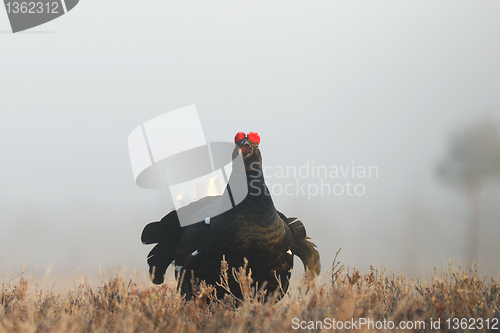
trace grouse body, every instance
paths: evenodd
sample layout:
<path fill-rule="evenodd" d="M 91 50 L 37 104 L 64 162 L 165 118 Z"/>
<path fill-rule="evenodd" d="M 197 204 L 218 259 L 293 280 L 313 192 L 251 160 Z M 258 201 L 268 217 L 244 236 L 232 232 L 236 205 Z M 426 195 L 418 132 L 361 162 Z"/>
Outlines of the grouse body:
<path fill-rule="evenodd" d="M 287 291 L 293 265 L 293 256 L 297 255 L 303 262 L 305 267 L 313 276 L 319 274 L 320 270 L 319 254 L 314 243 L 309 240 L 302 222 L 294 218 L 289 218 L 275 209 L 271 196 L 264 180 L 261 154 L 259 149 L 260 137 L 252 131 L 247 135 L 240 131 L 236 136 L 233 158 L 238 154 L 242 155 L 244 164 L 237 168 L 234 162 L 229 184 L 234 177 L 245 177 L 248 190 L 246 197 L 238 204 L 223 213 L 181 228 L 177 211 L 172 211 L 159 221 L 150 223 L 144 228 L 141 239 L 144 244 L 158 243 L 148 255 L 148 262 L 153 283 L 160 284 L 164 281 L 164 275 L 167 268 L 171 263 L 175 265 L 176 276 L 182 293 L 191 298 L 193 289 L 192 281 L 203 281 L 214 286 L 220 281 L 221 262 L 224 256 L 230 268 L 243 267 L 246 259 L 252 274 L 252 278 L 257 287 L 265 286 L 268 295 L 276 291 L 282 296 Z M 208 196 L 179 209 L 192 209 L 216 203 L 222 196 Z M 229 285 L 233 294 L 237 297 L 241 296 L 241 290 L 229 271 Z M 222 298 L 227 291 L 217 286 L 217 297 Z M 225 190 L 231 196 L 229 185 Z"/>

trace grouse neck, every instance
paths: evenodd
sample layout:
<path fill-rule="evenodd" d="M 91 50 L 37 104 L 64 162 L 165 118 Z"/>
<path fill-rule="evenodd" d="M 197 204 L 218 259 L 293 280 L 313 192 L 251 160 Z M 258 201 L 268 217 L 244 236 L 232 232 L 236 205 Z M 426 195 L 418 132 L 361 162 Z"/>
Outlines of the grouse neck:
<path fill-rule="evenodd" d="M 263 172 L 261 168 L 254 168 L 256 169 L 246 170 L 247 183 L 248 187 L 248 195 L 255 197 L 262 197 L 267 198 L 271 200 L 270 192 L 265 183 Z"/>

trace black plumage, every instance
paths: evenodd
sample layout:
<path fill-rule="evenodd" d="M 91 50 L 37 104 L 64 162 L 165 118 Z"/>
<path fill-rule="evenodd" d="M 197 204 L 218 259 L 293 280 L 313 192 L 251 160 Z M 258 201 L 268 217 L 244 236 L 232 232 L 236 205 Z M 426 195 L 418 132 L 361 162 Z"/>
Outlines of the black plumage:
<path fill-rule="evenodd" d="M 247 181 L 248 193 L 241 203 L 219 215 L 210 218 L 209 223 L 201 221 L 181 228 L 177 211 L 172 211 L 159 222 L 152 222 L 144 228 L 141 239 L 144 244 L 158 243 L 147 256 L 152 280 L 156 284 L 162 284 L 167 267 L 172 263 L 176 266 L 176 277 L 183 276 L 179 281 L 180 291 L 188 297 L 192 295 L 191 276 L 197 281 L 205 280 L 207 284 L 215 286 L 220 280 L 221 261 L 224 255 L 229 267 L 238 268 L 244 266 L 245 258 L 248 262 L 248 266 L 252 271 L 252 279 L 260 287 L 264 285 L 269 294 L 277 290 L 281 296 L 287 291 L 293 265 L 293 255 L 297 255 L 302 261 L 305 267 L 313 276 L 319 274 L 320 270 L 319 254 L 314 245 L 308 238 L 303 223 L 295 218 L 289 218 L 275 209 L 271 196 L 264 180 L 261 154 L 259 149 L 260 137 L 252 132 L 246 136 L 241 131 L 235 138 L 236 147 L 232 155 L 243 154 L 244 167 L 238 168 L 233 165 L 231 178 L 244 176 Z M 208 196 L 181 209 L 192 209 L 216 202 L 221 196 Z M 231 291 L 238 297 L 242 295 L 239 287 L 229 273 Z M 217 288 L 217 294 L 220 299 L 225 293 L 223 288 Z"/>

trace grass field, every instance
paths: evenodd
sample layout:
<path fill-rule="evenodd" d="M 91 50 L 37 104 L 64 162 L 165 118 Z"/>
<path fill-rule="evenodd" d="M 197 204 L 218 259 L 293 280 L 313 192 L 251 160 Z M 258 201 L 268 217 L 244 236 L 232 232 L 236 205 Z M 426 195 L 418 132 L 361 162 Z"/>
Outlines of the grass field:
<path fill-rule="evenodd" d="M 118 272 L 97 287 L 83 281 L 70 290 L 59 293 L 40 289 L 36 282 L 21 276 L 4 283 L 1 290 L 0 317 L 0 332 L 222 332 L 276 332 L 299 331 L 368 331 L 429 332 L 446 331 L 463 332 L 467 331 L 500 332 L 500 286 L 498 280 L 481 276 L 477 266 L 467 270 L 453 267 L 451 262 L 435 269 L 435 276 L 424 281 L 410 281 L 403 275 L 386 274 L 386 270 L 370 267 L 370 274 L 362 274 L 354 267 L 346 268 L 335 261 L 331 271 L 309 282 L 302 282 L 292 286 L 286 296 L 279 302 L 261 302 L 259 292 L 253 292 L 249 286 L 252 277 L 242 270 L 234 273 L 239 278 L 245 299 L 240 302 L 229 296 L 222 301 L 206 301 L 213 296 L 213 287 L 201 286 L 198 299 L 186 302 L 177 292 L 173 281 L 160 286 L 145 282 L 139 283 L 132 277 Z M 222 267 L 222 284 L 225 275 L 233 273 Z"/>

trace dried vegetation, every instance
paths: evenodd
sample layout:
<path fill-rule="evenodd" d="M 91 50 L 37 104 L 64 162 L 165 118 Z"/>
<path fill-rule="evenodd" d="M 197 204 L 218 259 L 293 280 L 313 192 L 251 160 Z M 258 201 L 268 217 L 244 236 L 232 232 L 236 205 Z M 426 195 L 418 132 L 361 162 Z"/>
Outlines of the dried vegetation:
<path fill-rule="evenodd" d="M 476 323 L 474 331 L 500 331 L 500 322 L 497 330 L 492 325 L 500 316 L 500 286 L 497 280 L 481 276 L 476 265 L 471 270 L 454 269 L 451 262 L 435 270 L 435 276 L 425 281 L 409 281 L 404 275 L 386 275 L 386 269 L 370 268 L 370 274 L 362 274 L 354 267 L 346 268 L 334 260 L 331 276 L 325 281 L 324 276 L 293 286 L 280 302 L 263 302 L 263 291 L 251 288 L 251 272 L 247 270 L 230 271 L 223 261 L 221 268 L 221 287 L 227 286 L 228 274 L 235 274 L 243 291 L 243 300 L 228 295 L 222 302 L 214 298 L 214 288 L 203 284 L 197 289 L 197 298 L 188 302 L 179 295 L 173 283 L 156 286 L 148 282 L 140 283 L 122 273 L 117 273 L 98 287 L 93 287 L 87 282 L 82 282 L 69 291 L 58 293 L 43 290 L 34 282 L 22 276 L 4 283 L 0 292 L 0 332 L 216 332 L 270 332 L 303 331 L 330 331 L 333 319 L 344 323 L 366 318 L 374 322 L 393 322 L 396 327 L 378 330 L 367 326 L 358 327 L 358 331 L 407 331 L 436 332 L 430 325 L 431 321 L 440 321 L 442 331 L 468 331 L 468 328 L 448 329 L 446 322 L 447 318 L 489 319 L 489 330 L 484 322 L 481 330 Z M 410 329 L 397 329 L 400 322 L 424 322 L 426 326 Z M 336 331 L 347 331 L 344 327 Z"/>

